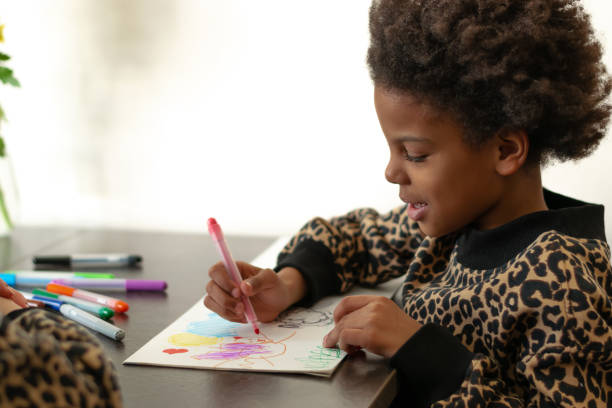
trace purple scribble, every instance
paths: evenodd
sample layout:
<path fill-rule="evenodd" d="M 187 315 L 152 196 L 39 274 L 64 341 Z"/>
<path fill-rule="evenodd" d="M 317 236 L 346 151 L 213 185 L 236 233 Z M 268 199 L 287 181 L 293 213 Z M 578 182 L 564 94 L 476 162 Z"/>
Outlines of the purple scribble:
<path fill-rule="evenodd" d="M 269 348 L 259 344 L 237 343 L 229 343 L 221 346 L 221 350 L 193 356 L 192 357 L 199 360 L 203 359 L 224 360 L 239 359 L 248 357 L 252 355 L 261 354 L 267 354 L 272 352 Z"/>

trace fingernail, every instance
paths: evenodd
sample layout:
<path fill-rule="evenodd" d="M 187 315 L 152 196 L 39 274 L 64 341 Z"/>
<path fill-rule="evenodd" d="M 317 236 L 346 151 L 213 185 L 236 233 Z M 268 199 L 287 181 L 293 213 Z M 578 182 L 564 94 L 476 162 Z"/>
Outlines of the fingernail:
<path fill-rule="evenodd" d="M 240 290 L 237 288 L 233 288 L 235 289 L 232 289 L 231 293 L 233 297 L 238 298 L 240 297 Z"/>
<path fill-rule="evenodd" d="M 246 286 L 250 289 L 249 290 L 251 294 L 253 290 L 253 287 L 251 283 L 251 282 L 245 280 L 244 282 L 245 286 Z"/>

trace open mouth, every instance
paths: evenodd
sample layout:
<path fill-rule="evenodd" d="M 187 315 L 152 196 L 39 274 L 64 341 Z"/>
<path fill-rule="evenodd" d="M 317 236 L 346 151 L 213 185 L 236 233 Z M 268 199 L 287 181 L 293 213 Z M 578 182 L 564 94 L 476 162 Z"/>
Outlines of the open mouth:
<path fill-rule="evenodd" d="M 418 221 L 422 220 L 425 216 L 428 208 L 428 203 L 424 202 L 408 202 L 408 214 L 409 218 L 414 219 L 412 220 Z"/>

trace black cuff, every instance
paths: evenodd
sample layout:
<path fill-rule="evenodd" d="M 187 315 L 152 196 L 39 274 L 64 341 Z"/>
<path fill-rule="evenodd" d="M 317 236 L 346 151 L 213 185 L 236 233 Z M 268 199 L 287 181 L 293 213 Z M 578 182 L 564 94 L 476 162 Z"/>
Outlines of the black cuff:
<path fill-rule="evenodd" d="M 423 407 L 447 397 L 459 389 L 473 357 L 473 353 L 466 349 L 457 338 L 452 335 L 446 328 L 433 324 L 427 324 L 417 331 L 398 351 L 390 360 L 390 365 L 398 370 L 398 388 L 401 393 L 400 398 L 411 402 L 410 407 Z"/>
<path fill-rule="evenodd" d="M 341 282 L 338 276 L 339 270 L 339 266 L 334 263 L 333 255 L 329 249 L 321 243 L 310 239 L 306 239 L 298 244 L 291 253 L 279 255 L 277 266 L 273 269 L 277 272 L 286 267 L 293 267 L 300 271 L 306 282 L 307 289 L 306 296 L 299 302 L 296 305 L 304 307 L 309 307 L 318 300 L 328 295 L 339 293 L 341 286 Z"/>

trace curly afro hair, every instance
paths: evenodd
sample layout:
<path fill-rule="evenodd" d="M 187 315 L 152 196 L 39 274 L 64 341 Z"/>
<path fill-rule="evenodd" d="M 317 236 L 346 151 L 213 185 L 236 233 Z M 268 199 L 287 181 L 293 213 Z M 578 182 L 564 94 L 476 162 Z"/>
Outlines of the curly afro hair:
<path fill-rule="evenodd" d="M 578 1 L 564 0 L 375 0 L 370 9 L 369 24 L 371 39 L 367 60 L 374 85 L 395 91 L 406 92 L 441 110 L 451 113 L 464 126 L 466 141 L 477 146 L 500 130 L 524 130 L 530 136 L 529 162 L 544 163 L 549 159 L 565 160 L 582 158 L 590 154 L 606 134 L 611 108 L 608 98 L 612 88 L 612 81 L 602 61 L 602 46 L 595 37 L 590 19 Z"/>

